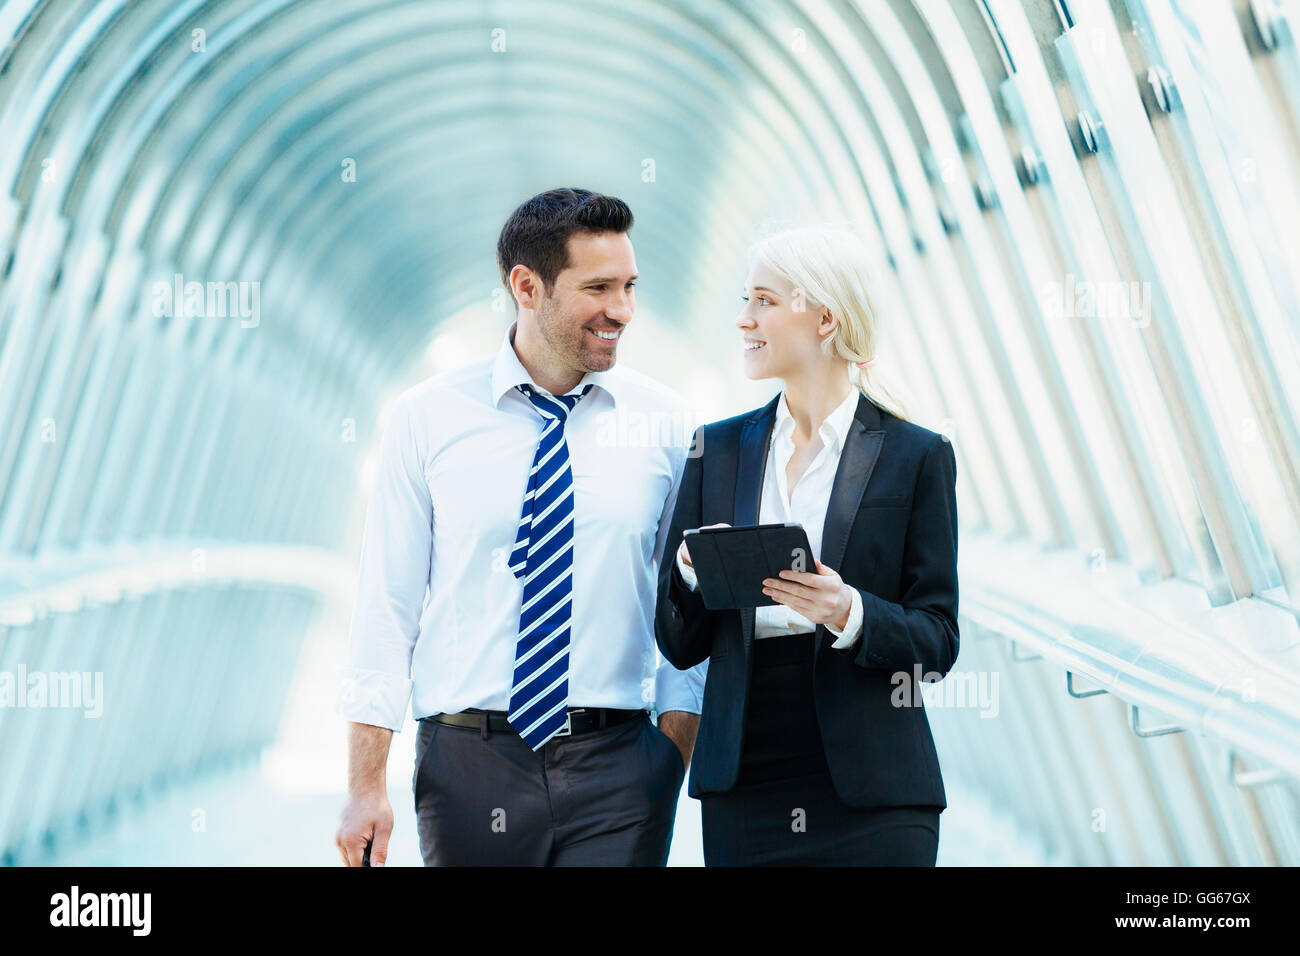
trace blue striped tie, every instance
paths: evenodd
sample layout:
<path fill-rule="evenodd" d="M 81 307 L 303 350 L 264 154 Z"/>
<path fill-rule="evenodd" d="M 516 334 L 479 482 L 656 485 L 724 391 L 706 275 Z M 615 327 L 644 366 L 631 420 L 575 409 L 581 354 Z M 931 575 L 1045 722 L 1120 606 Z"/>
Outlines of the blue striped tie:
<path fill-rule="evenodd" d="M 552 396 L 525 385 L 516 386 L 528 398 L 545 421 L 528 480 L 515 544 L 510 556 L 510 570 L 524 582 L 508 720 L 532 750 L 537 750 L 565 726 L 567 717 L 574 525 L 574 502 L 572 474 L 564 424 L 577 402 L 593 388 L 589 383 L 580 394 Z"/>

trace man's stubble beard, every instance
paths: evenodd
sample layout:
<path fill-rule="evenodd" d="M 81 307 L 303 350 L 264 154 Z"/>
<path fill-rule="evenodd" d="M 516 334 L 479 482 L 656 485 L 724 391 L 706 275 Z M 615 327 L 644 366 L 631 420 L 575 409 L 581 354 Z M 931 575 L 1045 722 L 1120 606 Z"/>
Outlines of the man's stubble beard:
<path fill-rule="evenodd" d="M 586 329 L 582 326 L 572 326 L 565 322 L 563 315 L 553 299 L 544 296 L 537 312 L 538 329 L 541 335 L 556 356 L 562 359 L 576 371 L 587 372 L 605 371 L 616 363 L 616 355 L 607 356 L 591 348 L 586 341 Z"/>

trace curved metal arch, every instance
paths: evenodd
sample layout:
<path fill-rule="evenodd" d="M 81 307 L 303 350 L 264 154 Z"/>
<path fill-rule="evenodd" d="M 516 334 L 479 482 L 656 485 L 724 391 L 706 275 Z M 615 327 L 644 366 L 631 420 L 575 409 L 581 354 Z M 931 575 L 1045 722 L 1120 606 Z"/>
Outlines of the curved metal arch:
<path fill-rule="evenodd" d="M 1011 145 L 968 35 L 964 32 L 950 5 L 934 0 L 915 0 L 922 15 L 927 19 L 943 58 L 954 77 L 979 157 L 991 180 L 1000 210 L 1018 239 L 1016 264 L 1022 269 L 1024 282 L 1041 289 L 1051 278 L 1051 269 L 1045 249 L 1052 237 L 1043 234 L 1032 213 L 1014 163 Z M 1083 494 L 1084 506 L 1109 554 L 1127 553 L 1124 527 L 1135 527 L 1139 518 L 1130 509 L 1121 520 L 1115 513 L 1116 495 L 1106 493 L 1115 480 L 1109 471 L 1118 471 L 1117 455 L 1100 433 L 1109 431 L 1105 422 L 1089 418 L 1087 430 L 1079 414 L 1097 400 L 1094 386 L 1070 359 L 1078 346 L 1064 340 L 1063 330 L 1043 320 L 1041 313 L 1031 311 L 1025 318 L 1036 326 L 1038 338 L 1049 346 L 1039 353 L 1039 360 L 1047 366 L 1045 376 L 1052 391 L 1054 409 Z M 983 3 L 980 7 L 989 29 L 996 29 Z M 994 41 L 1001 50 L 1005 42 L 999 32 Z M 1038 241 L 1023 241 L 1029 236 L 1039 236 Z M 1110 467 L 1099 467 L 1099 458 Z"/>
<path fill-rule="evenodd" d="M 135 155 L 134 151 L 128 150 L 122 150 L 123 154 L 128 155 Z M 229 93 L 229 91 L 225 92 Z"/>
<path fill-rule="evenodd" d="M 299 215 L 298 208 L 285 204 L 285 188 L 291 188 L 305 200 L 310 197 L 311 190 L 337 176 L 337 169 L 313 162 L 305 155 L 295 167 L 278 168 L 268 171 L 265 190 L 268 195 L 278 195 L 281 208 L 274 217 L 281 220 L 296 220 Z M 433 135 L 445 136 L 450 123 L 462 123 L 470 132 L 478 119 L 473 103 L 451 107 L 442 117 L 438 126 L 431 129 Z M 278 231 L 262 229 L 259 233 L 258 247 L 269 248 L 278 245 Z M 375 154 L 375 143 L 366 145 L 372 157 L 367 162 L 372 170 L 377 163 L 389 163 L 383 154 Z M 390 140 L 398 150 L 410 151 L 410 137 L 391 136 Z M 636 127 L 631 119 L 617 123 L 626 129 L 628 142 L 633 141 Z M 501 134 L 493 131 L 490 139 L 484 138 L 478 142 L 491 146 L 500 146 Z M 662 196 L 663 190 L 658 190 L 649 197 L 652 204 L 657 205 L 669 201 Z M 439 158 L 439 165 L 454 167 L 454 163 L 443 149 Z M 315 182 L 308 180 L 304 173 L 313 168 L 320 169 Z M 230 230 L 204 226 L 208 230 L 225 236 L 230 234 Z M 752 167 L 744 172 L 757 176 L 757 167 Z M 472 137 L 453 138 L 459 145 Z M 362 188 L 349 185 L 347 189 L 360 193 Z M 248 255 L 257 256 L 255 248 L 248 251 Z M 690 201 L 688 196 L 686 200 L 673 199 L 674 203 Z M 299 199 L 289 196 L 289 202 L 296 203 Z M 427 169 L 420 169 L 420 173 L 427 175 Z M 261 271 L 260 267 L 255 267 L 250 271 Z M 448 113 L 455 115 L 454 119 L 448 118 Z M 266 205 L 272 204 L 268 198 Z"/>
<path fill-rule="evenodd" d="M 336 214 L 333 207 L 325 208 L 318 207 L 318 204 L 311 204 L 309 211 L 313 215 L 334 217 Z M 279 241 L 278 234 L 273 242 L 272 235 L 268 232 L 264 232 L 261 241 L 270 245 L 282 247 L 285 243 Z M 299 218 L 291 211 L 285 215 L 285 220 L 294 221 Z M 303 221 L 303 228 L 315 231 L 311 222 Z M 262 272 L 265 270 L 259 267 L 252 270 L 256 272 Z M 438 127 L 445 134 L 445 127 Z M 450 165 L 455 166 L 456 162 Z M 418 174 L 422 170 L 417 170 Z M 661 194 L 654 194 L 657 196 Z"/>
<path fill-rule="evenodd" d="M 872 115 L 875 122 L 863 124 L 855 145 L 866 181 L 884 185 L 870 192 L 882 238 L 878 254 L 899 269 L 899 276 L 915 305 L 910 310 L 918 321 L 915 331 L 923 337 L 916 354 L 924 364 L 948 357 L 948 350 L 942 347 L 944 336 L 924 330 L 942 310 L 931 301 L 939 277 L 926 276 L 927 269 L 914 246 L 904 195 L 895 191 L 893 170 L 900 164 L 909 164 L 919 171 L 921 163 L 898 109 L 861 48 L 852 44 L 852 36 L 867 29 L 865 22 L 833 19 L 828 11 L 817 17 L 821 36 L 843 65 L 843 75 L 852 79 L 856 97 Z M 962 370 L 949 364 L 945 369 L 934 368 L 932 375 L 937 393 L 943 394 L 944 384 L 964 381 Z M 883 115 L 904 133 L 887 139 L 879 114 Z M 951 407 L 968 407 L 975 400 L 972 392 L 970 399 L 946 402 Z"/>
<path fill-rule="evenodd" d="M 350 92 L 366 95 L 373 89 L 380 89 L 382 81 L 374 78 L 373 71 L 365 74 L 370 78 L 363 83 L 354 83 L 344 79 L 340 81 L 341 85 Z M 255 121 L 249 124 L 260 127 L 259 132 L 265 137 L 277 137 L 281 135 L 278 129 L 269 129 L 264 117 L 257 117 L 255 112 L 251 111 L 240 115 L 248 122 L 247 117 L 255 117 Z M 430 74 L 430 79 L 437 82 L 457 81 L 465 78 L 464 72 L 444 77 L 440 74 L 443 69 L 454 69 L 461 64 L 453 63 L 449 68 L 447 62 L 441 62 L 436 73 Z M 549 81 L 555 84 L 566 83 L 579 84 L 583 82 L 580 77 L 559 73 L 554 80 Z M 629 82 L 629 87 L 635 88 L 634 80 L 640 78 L 640 74 L 620 69 Z M 684 92 L 690 90 L 690 86 L 684 81 L 675 81 L 678 88 Z M 229 141 L 244 143 L 244 137 L 235 138 L 238 132 L 232 130 Z M 593 98 L 589 83 L 581 87 L 589 100 Z M 399 73 L 404 67 L 399 63 L 392 68 L 392 73 Z M 680 108 L 685 102 L 681 97 L 672 101 Z M 608 67 L 617 67 L 618 60 L 611 57 Z M 594 97 L 594 101 L 599 102 L 604 93 L 600 92 Z M 357 63 L 354 56 L 349 62 L 349 66 Z M 392 60 L 391 54 L 385 53 L 385 60 Z M 192 155 L 193 150 L 186 150 L 183 155 Z M 214 136 L 214 139 L 226 140 L 226 137 Z M 282 108 L 288 105 L 287 101 L 279 104 Z M 244 92 L 255 90 L 250 85 Z M 479 60 L 483 59 L 481 54 L 476 54 Z M 527 68 L 532 69 L 535 64 L 529 64 Z M 362 68 L 359 72 L 364 72 L 364 64 L 361 64 Z M 210 125 L 204 132 L 212 130 Z M 475 67 L 480 65 L 475 61 Z M 394 114 L 399 116 L 401 122 L 401 114 Z M 666 98 L 660 95 L 661 100 Z M 609 72 L 615 72 L 612 68 Z M 660 90 L 656 87 L 655 92 Z"/>
<path fill-rule="evenodd" d="M 855 31 L 873 29 L 865 18 L 838 33 L 827 32 L 827 37 L 837 44 L 839 54 L 851 63 L 851 73 L 871 106 L 884 139 L 881 150 L 892 158 L 893 168 L 898 172 L 901 194 L 895 197 L 882 190 L 884 206 L 890 213 L 882 222 L 893 253 L 907 269 L 918 269 L 930 275 L 929 283 L 938 294 L 942 314 L 951 317 L 942 338 L 950 336 L 963 343 L 963 352 L 970 352 L 966 327 L 955 319 L 965 313 L 964 284 L 945 235 L 938 208 L 923 163 L 903 112 L 873 62 L 851 41 Z M 986 447 L 997 448 L 1001 443 L 982 397 L 985 389 L 972 379 L 969 362 L 952 363 L 950 350 L 941 349 L 934 357 L 948 364 L 937 377 L 943 380 L 947 389 L 957 385 L 965 391 L 961 399 L 948 402 L 949 407 L 967 409 L 979 434 L 974 438 Z M 993 473 L 980 472 L 981 460 L 972 461 L 974 478 L 987 501 L 993 486 L 999 488 L 998 500 L 1002 508 L 1018 514 L 1011 476 L 1006 472 L 1001 456 L 993 456 Z M 913 247 L 913 225 L 917 230 L 935 267 L 929 269 Z M 928 297 L 932 292 L 921 283 L 913 283 L 912 292 Z M 931 320 L 924 307 L 913 310 L 918 322 Z"/>
<path fill-rule="evenodd" d="M 102 35 L 102 26 L 112 21 L 113 7 L 125 5 L 106 2 L 94 6 L 87 12 L 93 15 L 76 22 L 71 37 L 50 28 L 41 40 L 36 40 L 37 26 L 42 25 L 43 13 L 53 16 L 57 5 L 49 2 L 40 12 L 33 8 L 24 40 L 14 53 L 31 57 L 43 65 L 40 69 L 16 70 L 15 90 L 0 107 L 0 129 L 8 140 L 21 144 L 11 155 L 0 153 L 0 189 L 17 193 L 22 170 L 37 154 L 37 146 L 41 132 L 48 124 L 47 116 L 52 105 L 61 101 L 77 72 L 73 67 Z M 28 80 L 28 90 L 20 84 Z M 66 64 L 57 69 L 55 64 Z"/>
<path fill-rule="evenodd" d="M 338 175 L 338 148 L 330 151 L 328 167 L 319 159 L 333 143 L 327 142 L 337 128 L 349 128 L 355 114 L 363 110 L 382 110 L 389 99 L 397 99 L 414 92 L 431 82 L 430 78 L 416 77 L 399 89 L 386 89 L 376 103 L 345 102 L 337 112 L 324 114 L 309 136 L 301 138 L 291 149 L 265 162 L 257 159 L 251 150 L 238 157 L 231 157 L 229 166 L 212 175 L 208 195 L 219 195 L 223 177 L 246 182 L 257 191 L 243 192 L 243 203 L 235 212 L 242 212 L 251 206 L 271 207 L 282 197 L 286 188 L 305 184 L 307 174 L 315 172 L 321 178 Z M 476 114 L 487 100 L 501 100 L 496 94 L 485 93 L 480 97 L 459 98 L 456 103 L 432 102 L 389 122 L 373 124 L 365 130 L 366 139 L 348 144 L 348 155 L 373 157 L 377 140 L 384 145 L 399 137 L 395 134 L 414 123 L 418 129 L 434 124 L 451 115 L 463 120 L 466 114 Z M 654 103 L 657 127 L 674 131 L 685 144 L 692 144 L 690 128 L 674 120 L 667 99 Z M 571 95 L 577 88 L 532 84 L 528 96 L 544 95 L 554 97 Z M 191 235 L 202 229 L 209 234 L 227 235 L 229 222 L 210 221 L 187 226 Z M 626 132 L 623 142 L 636 142 L 637 120 L 627 117 L 617 123 Z M 756 166 L 746 160 L 743 179 L 752 177 Z M 692 143 L 705 152 L 706 142 L 701 135 Z M 584 108 L 581 113 L 590 114 L 594 126 L 597 110 Z M 176 221 L 189 214 L 176 211 L 174 215 Z M 256 177 L 244 171 L 258 166 Z M 237 162 L 244 170 L 233 169 Z M 637 108 L 645 110 L 644 100 Z M 440 155 L 438 164 L 446 165 Z M 498 123 L 487 127 L 491 132 Z M 707 118 L 701 114 L 697 118 L 703 121 Z M 481 112 L 476 118 L 482 124 Z"/>
<path fill-rule="evenodd" d="M 384 177 L 380 192 L 371 194 L 372 202 L 363 203 L 339 201 L 337 211 L 333 205 L 312 204 L 312 213 L 330 221 L 337 232 L 344 233 L 355 230 L 354 222 L 370 219 L 382 220 L 386 206 L 377 199 L 388 195 L 394 202 L 410 194 L 409 183 L 423 177 L 424 171 L 399 162 L 397 168 L 399 174 Z M 648 252 L 649 262 L 657 259 L 653 249 L 670 247 L 678 234 L 691 227 L 688 208 L 682 207 L 674 217 L 675 227 L 660 233 L 657 228 L 651 231 L 651 225 L 663 216 L 641 216 L 636 227 L 637 236 L 646 237 L 646 243 L 638 242 Z M 336 252 L 337 246 L 326 237 L 321 237 L 315 243 L 305 240 L 298 243 L 298 252 L 291 264 L 295 275 L 304 276 L 318 275 L 324 267 L 320 260 Z M 289 219 L 295 231 L 286 235 L 321 236 L 321 231 L 307 215 L 300 221 Z M 412 347 L 409 341 L 394 339 L 390 347 L 372 336 L 373 346 L 378 352 L 391 347 L 397 355 Z M 439 246 L 430 244 L 419 246 L 412 244 L 424 261 L 431 261 L 436 257 Z M 457 312 L 474 299 L 448 300 L 441 311 L 448 315 Z M 397 296 L 402 294 L 396 283 L 381 287 L 386 295 Z M 495 265 L 483 263 L 484 275 L 495 274 Z M 671 209 L 673 205 L 659 203 L 657 209 Z M 475 176 L 471 174 L 464 180 L 471 183 Z M 380 298 L 379 302 L 382 312 L 385 301 Z M 356 281 L 365 283 L 366 277 L 362 276 Z M 268 269 L 266 276 L 273 276 L 273 271 Z M 648 254 L 643 251 L 640 255 L 644 260 Z"/>
<path fill-rule="evenodd" d="M 1021 314 L 1000 261 L 993 254 L 994 243 L 977 206 L 973 185 L 965 173 L 961 149 L 945 108 L 920 55 L 909 41 L 905 30 L 884 0 L 864 0 L 860 8 L 879 34 L 908 90 L 931 150 L 936 157 L 950 157 L 961 173 L 937 185 L 954 204 L 960 231 L 953 241 L 962 245 L 978 271 L 978 281 L 969 284 L 968 298 L 986 314 L 980 326 L 990 373 L 1005 404 L 1018 439 L 1015 447 L 1033 479 L 1037 497 L 1025 495 L 1023 485 L 1015 500 L 1035 505 L 1024 509 L 1027 518 L 1032 514 L 1034 530 L 1064 546 L 1069 536 L 1065 508 L 1042 444 L 1056 445 L 1057 422 L 1047 417 L 1046 403 L 1036 400 L 1049 389 L 1023 342 Z M 990 390 L 981 389 L 987 400 Z"/>

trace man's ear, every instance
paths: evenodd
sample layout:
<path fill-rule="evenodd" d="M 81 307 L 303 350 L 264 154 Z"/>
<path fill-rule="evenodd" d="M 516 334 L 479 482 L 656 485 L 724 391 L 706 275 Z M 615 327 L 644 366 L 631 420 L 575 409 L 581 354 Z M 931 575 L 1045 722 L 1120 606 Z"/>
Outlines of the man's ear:
<path fill-rule="evenodd" d="M 509 276 L 509 286 L 518 307 L 535 311 L 544 291 L 540 279 L 533 270 L 522 264 L 516 264 L 512 269 Z"/>

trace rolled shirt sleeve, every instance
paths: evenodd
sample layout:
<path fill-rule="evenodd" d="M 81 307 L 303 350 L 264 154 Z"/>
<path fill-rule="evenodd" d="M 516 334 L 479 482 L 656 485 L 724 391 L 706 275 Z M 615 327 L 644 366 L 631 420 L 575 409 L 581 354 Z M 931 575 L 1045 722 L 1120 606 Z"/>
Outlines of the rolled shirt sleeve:
<path fill-rule="evenodd" d="M 431 556 L 433 510 L 409 403 L 403 397 L 395 405 L 381 439 L 374 484 L 365 517 L 356 600 L 350 625 L 348 660 L 343 672 L 337 709 L 347 720 L 401 731 L 412 690 L 411 662 L 428 585 Z"/>

